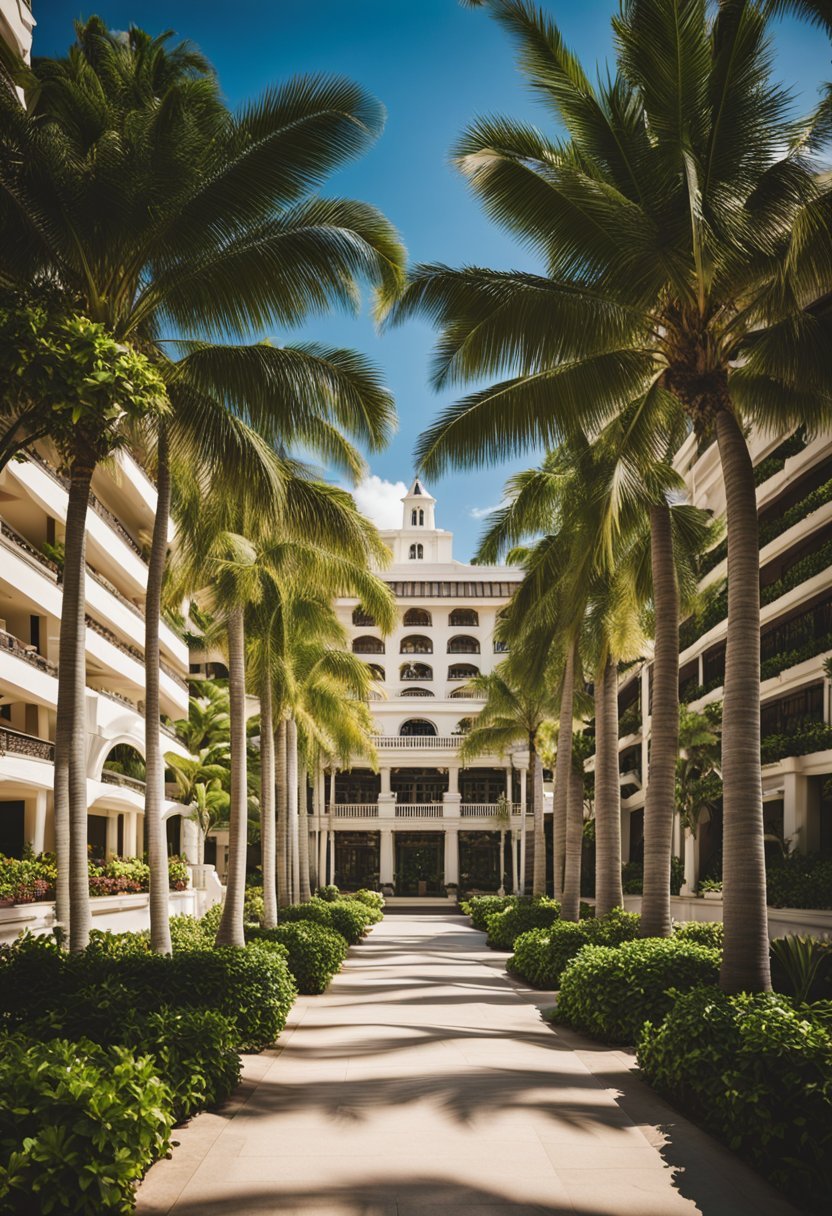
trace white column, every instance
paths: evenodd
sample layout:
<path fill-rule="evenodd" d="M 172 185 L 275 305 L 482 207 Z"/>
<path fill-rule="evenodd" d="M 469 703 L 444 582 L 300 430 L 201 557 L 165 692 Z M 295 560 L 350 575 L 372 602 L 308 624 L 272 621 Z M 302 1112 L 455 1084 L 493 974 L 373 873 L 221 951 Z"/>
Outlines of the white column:
<path fill-rule="evenodd" d="M 520 772 L 520 799 L 521 817 L 523 817 L 523 822 L 525 823 L 527 789 L 527 771 L 526 767 L 521 767 Z"/>
<path fill-rule="evenodd" d="M 459 885 L 459 865 L 458 832 L 457 828 L 446 828 L 444 835 L 444 880 L 446 884 L 451 883 Z"/>
<path fill-rule="evenodd" d="M 27 839 L 34 853 L 39 854 L 45 851 L 46 824 L 47 814 L 47 791 L 38 791 L 32 801 L 31 807 L 27 804 L 26 809 L 27 829 Z"/>
<path fill-rule="evenodd" d="M 507 765 L 505 770 L 506 774 L 506 799 L 510 813 L 513 806 L 513 796 L 512 765 Z"/>
<path fill-rule="evenodd" d="M 318 881 L 319 885 L 326 885 L 328 881 L 327 872 L 327 845 L 328 829 L 324 826 L 319 833 L 318 874 Z"/>
<path fill-rule="evenodd" d="M 512 886 L 512 894 L 519 894 L 518 881 L 518 841 L 516 833 L 513 829 L 510 836 L 511 848 Z"/>
<path fill-rule="evenodd" d="M 382 766 L 379 771 L 380 773 L 380 791 L 381 795 L 387 796 L 391 794 L 391 770 L 390 766 Z"/>
<path fill-rule="evenodd" d="M 335 804 L 335 794 L 336 768 L 334 765 L 330 771 L 330 791 L 329 802 L 330 814 L 333 813 L 331 809 Z"/>
<path fill-rule="evenodd" d="M 392 885 L 394 880 L 394 835 L 392 827 L 383 827 L 380 832 L 379 879 L 380 885 Z"/>
<path fill-rule="evenodd" d="M 180 848 L 190 865 L 203 864 L 204 860 L 200 848 L 200 830 L 198 824 L 193 820 L 185 816 L 181 816 L 181 825 Z"/>
<path fill-rule="evenodd" d="M 522 895 L 525 894 L 526 876 L 526 840 L 527 836 L 525 820 L 525 812 L 521 820 L 522 825 L 519 843 L 520 864 L 519 885 L 518 893 Z"/>
<path fill-rule="evenodd" d="M 684 830 L 684 885 L 682 889 L 682 894 L 693 894 L 698 880 L 698 841 L 691 833 L 689 827 Z"/>
<path fill-rule="evenodd" d="M 784 816 L 783 827 L 784 837 L 795 852 L 806 853 L 818 848 L 816 825 L 818 816 L 812 814 L 812 791 L 809 778 L 797 772 L 786 772 L 784 776 Z"/>
<path fill-rule="evenodd" d="M 450 764 L 448 770 L 449 778 L 449 784 L 447 792 L 451 795 L 459 795 L 459 767 Z"/>
<path fill-rule="evenodd" d="M 336 832 L 331 830 L 328 834 L 330 843 L 329 852 L 329 864 L 328 883 L 334 883 L 336 871 Z"/>
<path fill-rule="evenodd" d="M 110 812 L 107 817 L 105 850 L 107 859 L 114 857 L 117 853 L 118 845 L 118 815 L 114 812 Z"/>
<path fill-rule="evenodd" d="M 135 811 L 124 812 L 123 851 L 125 857 L 135 857 L 137 854 L 137 823 L 138 813 Z"/>

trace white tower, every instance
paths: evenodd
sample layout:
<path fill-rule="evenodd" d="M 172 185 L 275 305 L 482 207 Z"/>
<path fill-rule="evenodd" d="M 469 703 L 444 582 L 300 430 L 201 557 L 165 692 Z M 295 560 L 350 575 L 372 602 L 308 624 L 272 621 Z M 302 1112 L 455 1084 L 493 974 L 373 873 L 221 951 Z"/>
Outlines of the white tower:
<path fill-rule="evenodd" d="M 413 482 L 406 496 L 402 499 L 403 507 L 403 531 L 409 531 L 435 531 L 435 518 L 434 514 L 436 500 L 429 493 L 417 476 Z"/>

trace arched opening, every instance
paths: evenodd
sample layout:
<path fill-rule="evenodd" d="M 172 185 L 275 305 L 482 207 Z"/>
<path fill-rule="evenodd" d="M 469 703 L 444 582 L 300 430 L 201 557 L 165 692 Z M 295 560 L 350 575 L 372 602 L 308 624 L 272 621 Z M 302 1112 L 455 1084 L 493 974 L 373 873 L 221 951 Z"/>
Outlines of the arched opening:
<path fill-rule="evenodd" d="M 423 546 L 420 542 L 419 544 L 411 544 L 409 548 L 409 558 L 412 560 L 422 560 L 424 555 Z"/>
<path fill-rule="evenodd" d="M 400 737 L 436 737 L 437 731 L 435 725 L 427 720 L 415 718 L 409 719 L 402 724 L 399 730 Z"/>
<path fill-rule="evenodd" d="M 205 666 L 205 672 L 206 678 L 213 680 L 224 679 L 229 679 L 229 672 L 227 666 L 220 662 L 207 662 Z"/>
<path fill-rule="evenodd" d="M 418 520 L 419 526 L 424 526 L 424 510 L 420 509 L 418 514 L 419 518 Z"/>
<path fill-rule="evenodd" d="M 411 515 L 411 526 L 417 526 L 417 510 L 412 508 Z"/>
<path fill-rule="evenodd" d="M 449 639 L 447 647 L 447 653 L 452 654 L 480 654 L 480 645 L 477 639 L 468 635 L 459 635 Z"/>
<path fill-rule="evenodd" d="M 402 697 L 434 697 L 435 694 L 430 690 L 416 687 L 418 688 L 408 688 L 401 690 L 399 695 Z"/>
<path fill-rule="evenodd" d="M 430 612 L 422 608 L 411 608 L 404 613 L 403 624 L 408 627 L 419 626 L 432 626 L 432 617 Z"/>
<path fill-rule="evenodd" d="M 451 627 L 465 627 L 478 626 L 479 623 L 478 614 L 474 609 L 458 608 L 452 611 L 449 615 L 448 622 Z"/>
<path fill-rule="evenodd" d="M 402 639 L 400 646 L 400 654 L 433 654 L 433 645 L 431 639 L 423 635 L 411 635 Z"/>
<path fill-rule="evenodd" d="M 368 663 L 368 667 L 374 679 L 381 681 L 385 681 L 385 669 L 380 665 L 373 663 Z"/>
<path fill-rule="evenodd" d="M 363 627 L 375 627 L 376 623 L 374 618 L 371 614 L 367 612 L 359 605 L 353 610 L 352 617 L 352 622 L 354 626 Z"/>
<path fill-rule="evenodd" d="M 384 643 L 379 639 L 368 635 L 355 638 L 352 643 L 352 652 L 355 654 L 385 654 L 385 649 Z"/>
<path fill-rule="evenodd" d="M 479 675 L 479 669 L 475 665 L 466 663 L 458 663 L 450 666 L 448 670 L 448 680 L 467 680 Z"/>
<path fill-rule="evenodd" d="M 123 777 L 132 782 L 138 782 L 143 788 L 146 775 L 146 764 L 144 758 L 137 748 L 127 743 L 118 743 L 110 749 L 103 763 L 102 772 L 102 780 L 111 780 L 118 785 L 117 777 Z"/>
<path fill-rule="evenodd" d="M 433 674 L 432 667 L 426 664 L 425 663 L 406 663 L 400 666 L 400 677 L 402 681 L 428 681 L 433 679 Z"/>
<path fill-rule="evenodd" d="M 455 688 L 449 694 L 449 698 L 462 699 L 473 699 L 471 693 L 465 688 Z"/>

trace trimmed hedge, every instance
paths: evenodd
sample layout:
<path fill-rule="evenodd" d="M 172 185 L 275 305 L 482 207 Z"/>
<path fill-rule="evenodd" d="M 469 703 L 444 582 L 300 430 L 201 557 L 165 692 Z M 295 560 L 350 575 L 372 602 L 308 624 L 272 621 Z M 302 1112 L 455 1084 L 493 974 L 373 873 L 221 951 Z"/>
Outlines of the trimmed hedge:
<path fill-rule="evenodd" d="M 59 1216 L 123 1216 L 134 1211 L 134 1184 L 152 1163 L 167 1152 L 172 1121 L 169 1088 L 157 1077 L 155 1061 L 148 1055 L 137 1056 L 123 1046 L 100 1047 L 86 1040 L 76 1043 L 59 1039 L 46 1042 L 31 1041 L 20 1035 L 6 1035 L 0 1043 L 0 1210 L 7 1216 Z"/>
<path fill-rule="evenodd" d="M 518 897 L 514 896 L 484 895 L 482 896 L 473 896 L 469 899 L 462 902 L 460 906 L 464 914 L 470 916 L 474 928 L 483 932 L 487 931 L 487 918 L 491 915 L 517 905 Z"/>
<path fill-rule="evenodd" d="M 486 917 L 487 937 L 487 944 L 496 949 L 511 950 L 517 938 L 520 934 L 536 928 L 549 928 L 560 916 L 560 906 L 558 902 L 547 897 L 522 898 L 502 911 L 492 913 Z"/>
<path fill-rule="evenodd" d="M 588 944 L 612 946 L 638 938 L 640 915 L 615 908 L 603 918 L 592 918 L 575 922 L 558 920 L 547 929 L 537 929 L 521 934 L 515 941 L 515 954 L 508 960 L 507 969 L 535 987 L 546 989 L 556 989 L 567 964 Z"/>
<path fill-rule="evenodd" d="M 383 918 L 384 897 L 380 893 L 366 889 L 361 889 L 343 898 L 357 902 L 363 906 L 369 915 L 368 923 L 372 925 L 380 922 Z"/>
<path fill-rule="evenodd" d="M 329 902 L 315 897 L 307 903 L 292 905 L 280 910 L 280 918 L 285 924 L 300 921 L 310 921 L 335 930 L 345 938 L 349 945 L 354 945 L 361 941 L 373 919 L 372 912 L 360 902 L 352 900 L 340 900 Z"/>
<path fill-rule="evenodd" d="M 250 926 L 245 930 L 249 941 L 278 943 L 288 951 L 288 966 L 302 994 L 318 994 L 324 992 L 333 976 L 339 971 L 348 952 L 348 943 L 338 932 L 325 926 L 311 922 L 299 921 L 268 929 Z"/>
<path fill-rule="evenodd" d="M 802 854 L 796 852 L 767 866 L 767 901 L 769 906 L 821 909 L 832 909 L 832 859 L 816 854 Z"/>
<path fill-rule="evenodd" d="M 722 922 L 704 922 L 693 921 L 682 924 L 674 925 L 674 937 L 678 940 L 691 941 L 702 945 L 721 950 L 724 942 L 724 926 Z"/>
<path fill-rule="evenodd" d="M 703 984 L 717 984 L 721 955 L 718 950 L 676 938 L 646 938 L 613 947 L 588 945 L 564 968 L 555 1019 L 601 1040 L 631 1044 L 637 1041 L 644 1023 L 661 1021 L 680 993 Z"/>
<path fill-rule="evenodd" d="M 796 1006 L 786 997 L 771 993 L 728 995 L 710 986 L 679 995 L 660 1026 L 645 1024 L 638 1047 L 638 1063 L 651 1084 L 743 1156 L 792 1199 L 824 1210 L 832 1190 L 832 1039 L 826 1013 L 811 1006 Z"/>

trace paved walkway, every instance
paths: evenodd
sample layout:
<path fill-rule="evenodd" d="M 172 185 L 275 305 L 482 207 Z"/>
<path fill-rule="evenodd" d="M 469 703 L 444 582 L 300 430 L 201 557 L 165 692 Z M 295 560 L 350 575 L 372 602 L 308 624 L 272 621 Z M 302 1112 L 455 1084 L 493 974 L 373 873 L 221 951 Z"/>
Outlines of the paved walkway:
<path fill-rule="evenodd" d="M 326 995 L 300 999 L 277 1049 L 246 1060 L 246 1080 L 237 1098 L 219 1113 L 202 1114 L 181 1130 L 171 1159 L 155 1165 L 140 1189 L 139 1212 L 195 1216 L 523 1216 L 573 1213 L 588 1216 L 794 1216 L 794 1210 L 727 1152 L 672 1111 L 632 1074 L 632 1057 L 546 1025 L 538 1014 L 552 997 L 523 989 L 505 977 L 503 962 L 460 917 L 391 915 L 356 949 Z"/>

